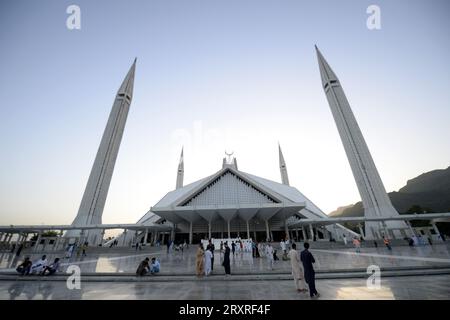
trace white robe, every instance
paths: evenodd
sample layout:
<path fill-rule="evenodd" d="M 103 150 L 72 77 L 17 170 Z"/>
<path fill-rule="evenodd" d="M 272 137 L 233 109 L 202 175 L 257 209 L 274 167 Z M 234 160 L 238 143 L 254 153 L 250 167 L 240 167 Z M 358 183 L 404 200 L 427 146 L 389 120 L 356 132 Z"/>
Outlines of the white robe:
<path fill-rule="evenodd" d="M 300 253 L 293 249 L 291 249 L 288 254 L 289 257 L 291 262 L 292 274 L 296 279 L 300 279 L 304 277 L 303 267 L 302 267 L 300 259 Z"/>
<path fill-rule="evenodd" d="M 211 264 L 212 254 L 210 250 L 206 250 L 205 253 L 205 275 L 209 275 L 211 272 Z"/>
<path fill-rule="evenodd" d="M 31 273 L 39 273 L 46 267 L 48 262 L 46 258 L 45 260 L 40 259 L 34 263 L 31 268 Z"/>
<path fill-rule="evenodd" d="M 291 249 L 288 254 L 289 257 L 291 262 L 292 273 L 297 289 L 304 289 L 306 288 L 306 284 L 304 278 L 304 272 L 300 258 L 300 253 L 293 249 Z"/>

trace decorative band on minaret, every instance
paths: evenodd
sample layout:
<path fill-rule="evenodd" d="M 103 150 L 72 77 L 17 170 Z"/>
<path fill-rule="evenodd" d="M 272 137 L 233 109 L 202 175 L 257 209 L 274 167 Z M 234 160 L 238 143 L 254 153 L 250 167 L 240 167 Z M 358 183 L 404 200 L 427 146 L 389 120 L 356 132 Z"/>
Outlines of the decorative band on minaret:
<path fill-rule="evenodd" d="M 117 93 L 95 159 L 81 202 L 78 213 L 72 224 L 74 226 L 80 227 L 90 225 L 102 224 L 102 216 L 110 184 L 121 141 L 123 134 L 126 121 L 133 95 L 133 91 L 136 63 L 135 59 L 120 87 Z M 71 230 L 66 233 L 65 237 L 80 237 L 92 244 L 96 244 L 101 242 L 101 230 L 90 230 L 81 234 L 79 230 Z"/>

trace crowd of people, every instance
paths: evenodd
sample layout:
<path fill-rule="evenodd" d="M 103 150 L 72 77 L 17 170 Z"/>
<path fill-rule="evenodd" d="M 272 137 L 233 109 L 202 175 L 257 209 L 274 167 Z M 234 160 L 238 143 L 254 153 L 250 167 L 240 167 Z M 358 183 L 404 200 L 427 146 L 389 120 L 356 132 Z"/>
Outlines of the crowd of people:
<path fill-rule="evenodd" d="M 35 274 L 42 275 L 50 275 L 54 274 L 60 270 L 60 258 L 55 258 L 53 263 L 48 264 L 48 261 L 46 255 L 43 255 L 42 257 L 34 262 L 31 261 L 29 257 L 25 257 L 24 261 L 16 268 L 17 272 L 22 275 L 31 275 Z"/>

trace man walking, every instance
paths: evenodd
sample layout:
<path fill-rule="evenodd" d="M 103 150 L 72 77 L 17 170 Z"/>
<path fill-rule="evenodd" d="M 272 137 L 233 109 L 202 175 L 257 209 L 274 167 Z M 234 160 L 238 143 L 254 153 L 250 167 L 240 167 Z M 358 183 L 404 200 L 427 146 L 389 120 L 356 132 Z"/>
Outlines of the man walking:
<path fill-rule="evenodd" d="M 268 268 L 269 270 L 273 270 L 274 260 L 274 254 L 273 256 L 274 251 L 273 248 L 270 243 L 268 243 L 266 249 L 266 255 L 268 262 Z"/>
<path fill-rule="evenodd" d="M 317 298 L 320 296 L 315 287 L 315 272 L 313 267 L 313 263 L 315 263 L 315 260 L 313 256 L 309 251 L 309 243 L 305 242 L 304 247 L 305 249 L 301 252 L 300 259 L 302 262 L 304 269 L 304 274 L 305 280 L 309 287 L 310 297 L 313 298 Z"/>

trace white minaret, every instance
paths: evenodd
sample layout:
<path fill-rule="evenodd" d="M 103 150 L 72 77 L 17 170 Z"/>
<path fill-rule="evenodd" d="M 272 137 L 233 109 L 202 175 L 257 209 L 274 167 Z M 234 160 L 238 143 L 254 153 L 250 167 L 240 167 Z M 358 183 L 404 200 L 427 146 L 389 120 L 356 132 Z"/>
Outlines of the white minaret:
<path fill-rule="evenodd" d="M 102 216 L 110 184 L 124 129 L 130 105 L 132 100 L 136 61 L 136 58 L 118 91 L 110 113 L 109 118 L 100 143 L 97 153 L 83 196 L 78 213 L 72 224 L 74 226 L 82 226 L 102 223 Z M 94 245 L 101 242 L 101 230 L 89 230 L 80 235 L 80 230 L 70 230 L 64 235 L 67 237 L 80 237 Z"/>
<path fill-rule="evenodd" d="M 339 80 L 326 61 L 316 46 L 316 49 L 322 82 L 323 87 L 337 127 L 345 150 L 362 200 L 365 212 L 365 217 L 388 217 L 398 215 L 388 196 L 358 124 L 349 104 L 342 88 Z M 370 239 L 377 238 L 386 233 L 387 229 L 407 229 L 406 224 L 402 221 L 388 221 L 384 224 L 380 222 L 373 222 L 365 223 L 365 238 Z M 398 230 L 394 232 L 396 237 L 402 237 Z"/>
<path fill-rule="evenodd" d="M 279 154 L 279 163 L 281 178 L 282 184 L 287 185 L 289 185 L 289 181 L 288 176 L 286 164 L 283 156 L 281 148 L 279 143 L 278 142 Z"/>
<path fill-rule="evenodd" d="M 182 188 L 183 187 L 184 171 L 184 158 L 183 154 L 184 148 L 183 146 L 182 149 L 179 163 L 177 172 L 176 189 Z"/>

